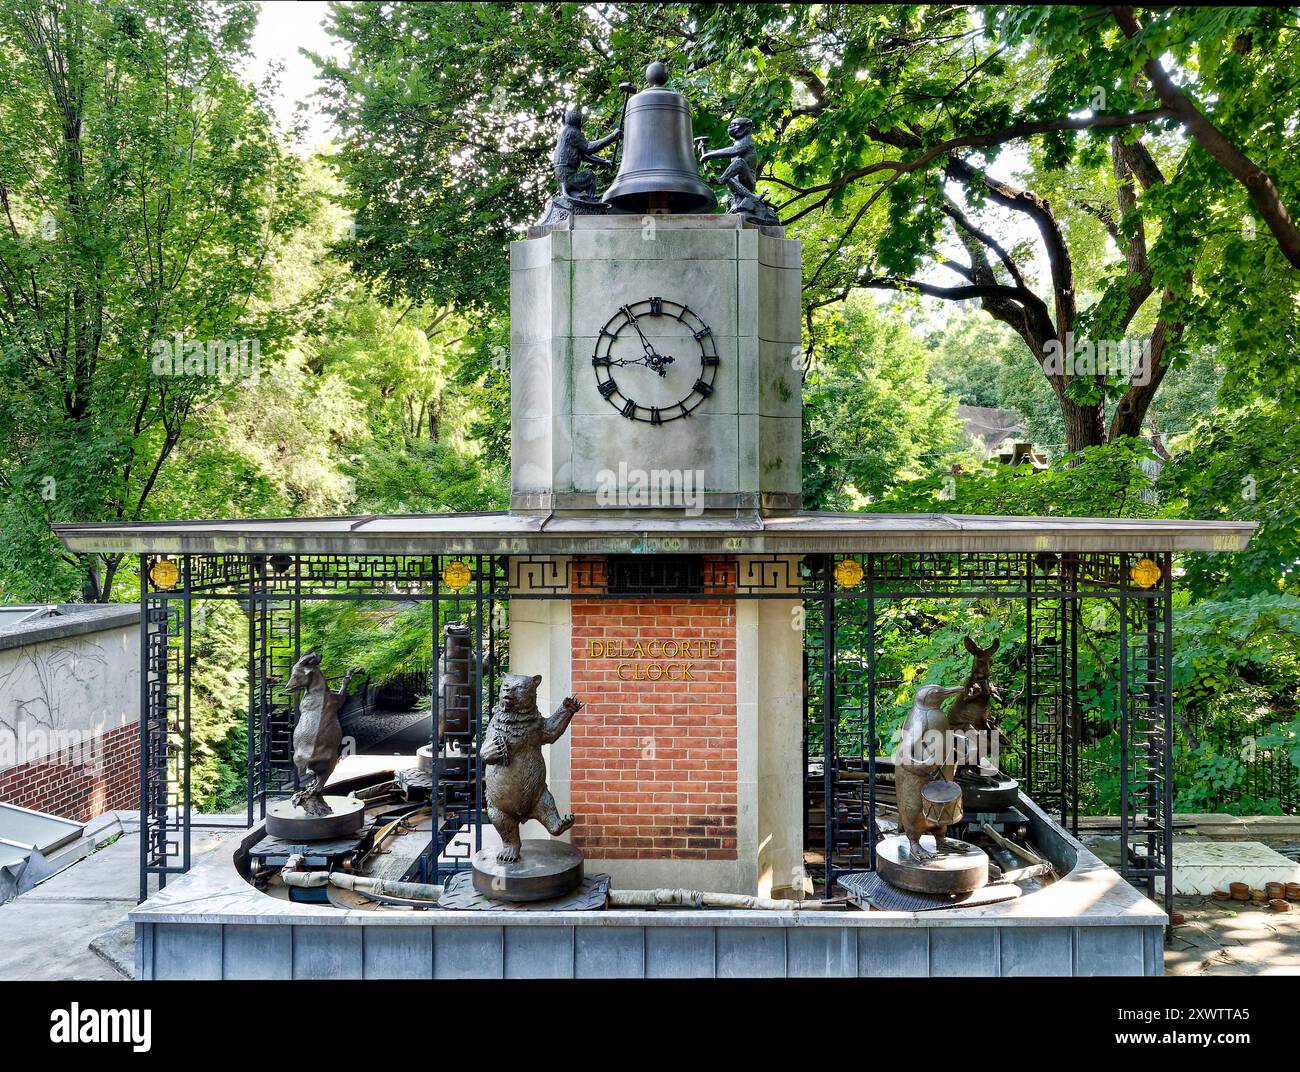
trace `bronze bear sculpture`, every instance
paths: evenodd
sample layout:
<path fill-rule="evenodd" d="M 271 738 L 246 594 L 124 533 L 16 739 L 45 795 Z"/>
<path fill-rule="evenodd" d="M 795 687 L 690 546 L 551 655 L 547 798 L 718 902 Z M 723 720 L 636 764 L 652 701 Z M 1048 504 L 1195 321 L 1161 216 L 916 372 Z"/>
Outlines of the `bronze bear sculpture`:
<path fill-rule="evenodd" d="M 583 703 L 568 696 L 550 718 L 544 718 L 538 710 L 536 696 L 542 677 L 506 674 L 502 677 L 499 698 L 487 727 L 480 756 L 485 766 L 485 785 L 489 817 L 503 844 L 496 858 L 504 863 L 519 861 L 521 846 L 519 827 L 531 818 L 539 821 L 553 837 L 561 835 L 575 823 L 573 814 L 561 816 L 546 783 L 546 767 L 540 746 L 558 741 Z"/>

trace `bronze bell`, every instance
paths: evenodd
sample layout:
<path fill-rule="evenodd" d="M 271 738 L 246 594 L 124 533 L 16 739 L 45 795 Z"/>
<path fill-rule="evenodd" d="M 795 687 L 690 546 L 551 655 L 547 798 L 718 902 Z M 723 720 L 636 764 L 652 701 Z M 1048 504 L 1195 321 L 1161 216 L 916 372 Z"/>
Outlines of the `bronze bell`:
<path fill-rule="evenodd" d="M 665 88 L 667 69 L 663 63 L 655 61 L 646 70 L 647 88 L 628 99 L 623 127 L 623 148 L 617 176 L 601 199 L 616 211 L 634 213 L 706 213 L 716 210 L 716 199 L 713 191 L 700 177 L 693 142 L 691 116 L 685 97 Z"/>

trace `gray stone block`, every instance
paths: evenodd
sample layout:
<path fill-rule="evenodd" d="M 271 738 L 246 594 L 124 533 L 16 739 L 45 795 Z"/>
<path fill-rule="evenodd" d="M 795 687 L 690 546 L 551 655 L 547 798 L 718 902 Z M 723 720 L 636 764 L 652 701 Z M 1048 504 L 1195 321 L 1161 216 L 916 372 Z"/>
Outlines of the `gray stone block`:
<path fill-rule="evenodd" d="M 1164 929 L 1159 927 L 1143 927 L 1144 972 L 1148 976 L 1155 977 L 1164 975 Z"/>
<path fill-rule="evenodd" d="M 863 977 L 926 977 L 929 972 L 929 928 L 901 928 L 863 927 L 858 930 L 858 976 Z"/>
<path fill-rule="evenodd" d="M 1006 977 L 1045 976 L 1067 976 L 1071 974 L 1073 951 L 1072 927 L 1003 927 L 999 932 L 1000 938 L 1001 976 Z"/>
<path fill-rule="evenodd" d="M 153 950 L 154 980 L 219 980 L 222 976 L 222 941 L 220 924 L 159 923 L 154 925 Z"/>
<path fill-rule="evenodd" d="M 858 973 L 858 954 L 856 934 L 845 928 L 809 926 L 790 928 L 787 933 L 787 972 L 790 977 L 833 978 L 845 978 L 856 977 Z"/>
<path fill-rule="evenodd" d="M 650 471 L 664 469 L 680 473 L 701 471 L 706 491 L 736 492 L 738 476 L 735 447 L 739 419 L 734 415 L 705 415 L 701 412 L 671 426 L 656 427 L 647 423 L 629 421 L 610 408 L 608 416 L 594 415 L 585 418 L 574 429 L 573 458 L 573 482 L 576 488 L 596 492 L 601 486 L 600 474 L 606 469 L 617 476 L 621 462 L 631 469 Z M 687 424 L 693 435 L 683 434 L 676 424 Z"/>
<path fill-rule="evenodd" d="M 575 928 L 575 978 L 642 978 L 645 974 L 645 941 L 643 927 L 600 926 Z"/>
<path fill-rule="evenodd" d="M 748 232 L 755 235 L 757 260 L 765 266 L 800 270 L 802 262 L 802 241 L 785 238 L 777 238 L 757 232 Z"/>
<path fill-rule="evenodd" d="M 136 924 L 136 940 L 134 966 L 134 980 L 147 981 L 153 978 L 153 924 Z"/>
<path fill-rule="evenodd" d="M 503 978 L 503 935 L 501 926 L 479 926 L 461 925 L 436 928 L 434 939 L 434 977 L 440 979 Z"/>
<path fill-rule="evenodd" d="M 1081 976 L 1142 976 L 1146 965 L 1143 928 L 1137 927 L 1079 927 L 1075 929 L 1075 974 Z"/>
<path fill-rule="evenodd" d="M 294 979 L 328 979 L 351 980 L 363 978 L 363 933 L 360 927 L 300 925 L 292 927 L 292 962 Z"/>
<path fill-rule="evenodd" d="M 710 927 L 670 927 L 645 927 L 645 973 L 647 978 L 714 978 L 716 968 L 715 929 Z"/>
<path fill-rule="evenodd" d="M 791 344 L 800 342 L 802 319 L 801 290 L 802 281 L 800 269 L 792 269 L 764 267 L 759 277 L 758 314 L 758 334 L 761 339 L 779 343 Z"/>
<path fill-rule="evenodd" d="M 574 977 L 574 928 L 557 926 L 515 926 L 504 929 L 504 977 L 516 979 L 554 979 Z"/>
<path fill-rule="evenodd" d="M 801 466 L 802 462 L 801 443 L 802 424 L 799 418 L 767 417 L 761 419 L 759 426 L 759 453 L 758 457 L 760 490 L 764 492 L 781 492 L 798 494 L 801 488 Z"/>
<path fill-rule="evenodd" d="M 795 359 L 803 360 L 802 345 L 759 340 L 757 346 L 758 362 L 753 374 L 757 389 L 757 412 L 770 417 L 800 419 L 802 404 L 802 370 L 794 365 Z"/>
<path fill-rule="evenodd" d="M 735 260 L 595 261 L 578 259 L 573 262 L 573 318 L 569 333 L 576 335 L 593 335 L 621 306 L 657 296 L 689 306 L 718 335 L 737 334 L 736 265 Z"/>
<path fill-rule="evenodd" d="M 414 979 L 427 980 L 433 977 L 433 928 L 372 926 L 364 929 L 363 972 L 365 979 Z"/>
<path fill-rule="evenodd" d="M 293 938 L 290 927 L 234 924 L 223 925 L 223 967 L 222 978 L 232 980 L 288 980 L 292 978 L 293 958 Z"/>
<path fill-rule="evenodd" d="M 998 932 L 992 928 L 934 927 L 930 929 L 930 959 L 929 974 L 933 977 L 995 977 L 998 973 Z"/>
<path fill-rule="evenodd" d="M 734 260 L 737 253 L 737 232 L 733 230 L 713 229 L 682 229 L 669 225 L 654 217 L 646 217 L 641 226 L 631 228 L 574 231 L 572 235 L 572 256 L 574 260 L 618 261 L 629 260 L 681 261 L 686 260 Z"/>
<path fill-rule="evenodd" d="M 786 930 L 778 927 L 731 927 L 718 929 L 716 941 L 717 978 L 781 978 L 787 974 L 786 951 Z"/>

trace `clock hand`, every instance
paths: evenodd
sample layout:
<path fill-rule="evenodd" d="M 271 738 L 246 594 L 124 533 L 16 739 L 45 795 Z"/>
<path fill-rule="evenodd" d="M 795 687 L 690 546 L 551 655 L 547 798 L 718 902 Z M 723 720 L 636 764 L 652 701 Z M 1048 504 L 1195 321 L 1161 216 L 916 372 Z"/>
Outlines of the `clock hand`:
<path fill-rule="evenodd" d="M 647 356 L 654 355 L 654 349 L 648 341 L 639 325 L 638 319 L 628 306 L 624 306 L 622 310 L 637 333 L 646 352 Z"/>

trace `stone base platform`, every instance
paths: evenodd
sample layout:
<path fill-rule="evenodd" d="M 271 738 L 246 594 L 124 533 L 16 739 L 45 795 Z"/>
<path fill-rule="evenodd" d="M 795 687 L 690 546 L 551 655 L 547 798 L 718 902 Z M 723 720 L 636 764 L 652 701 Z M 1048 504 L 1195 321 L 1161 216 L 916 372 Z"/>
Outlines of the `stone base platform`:
<path fill-rule="evenodd" d="M 238 844 L 216 851 L 129 914 L 136 930 L 136 977 L 143 979 L 472 978 L 901 977 L 906 976 L 1162 975 L 1166 915 L 1022 796 L 1020 807 L 1030 819 L 1034 839 L 1065 877 L 1040 891 L 1000 904 L 928 912 L 667 910 L 613 910 L 577 912 L 352 910 L 282 901 L 255 890 L 238 873 L 240 854 L 263 835 L 259 826 Z"/>

